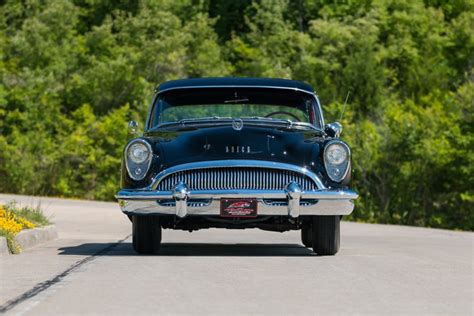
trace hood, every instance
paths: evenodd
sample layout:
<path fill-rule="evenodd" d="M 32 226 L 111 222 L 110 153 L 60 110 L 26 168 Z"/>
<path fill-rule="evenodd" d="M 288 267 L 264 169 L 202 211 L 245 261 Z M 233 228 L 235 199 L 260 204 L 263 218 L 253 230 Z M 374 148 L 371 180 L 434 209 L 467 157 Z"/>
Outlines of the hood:
<path fill-rule="evenodd" d="M 284 130 L 273 128 L 251 127 L 247 126 L 238 131 L 229 126 L 214 127 L 177 131 L 165 131 L 151 132 L 143 136 L 153 144 L 154 150 L 160 157 L 161 169 L 181 164 L 200 161 L 234 159 L 262 160 L 288 163 L 305 167 L 313 165 L 317 160 L 319 152 L 318 140 L 313 131 L 300 131 Z"/>

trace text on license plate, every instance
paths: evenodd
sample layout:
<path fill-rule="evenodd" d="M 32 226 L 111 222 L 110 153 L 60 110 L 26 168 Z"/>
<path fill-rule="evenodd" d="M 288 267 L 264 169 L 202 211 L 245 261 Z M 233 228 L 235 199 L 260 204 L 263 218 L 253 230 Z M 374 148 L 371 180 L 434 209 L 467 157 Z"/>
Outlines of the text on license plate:
<path fill-rule="evenodd" d="M 241 199 L 235 198 L 221 198 L 220 213 L 222 217 L 257 217 L 257 206 L 258 204 L 256 199 L 252 198 Z"/>

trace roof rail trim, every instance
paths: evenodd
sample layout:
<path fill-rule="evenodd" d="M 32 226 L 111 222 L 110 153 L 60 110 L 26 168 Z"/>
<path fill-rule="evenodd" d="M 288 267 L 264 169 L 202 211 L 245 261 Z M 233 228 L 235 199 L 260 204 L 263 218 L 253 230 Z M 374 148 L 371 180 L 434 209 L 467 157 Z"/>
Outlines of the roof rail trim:
<path fill-rule="evenodd" d="M 193 89 L 198 89 L 221 88 L 251 88 L 272 89 L 277 89 L 290 90 L 298 92 L 302 92 L 311 95 L 316 95 L 314 91 L 309 91 L 302 89 L 294 87 L 274 86 L 252 85 L 205 85 L 201 86 L 184 86 L 167 88 L 162 90 L 157 91 L 157 94 L 162 94 L 162 93 L 174 90 Z"/>

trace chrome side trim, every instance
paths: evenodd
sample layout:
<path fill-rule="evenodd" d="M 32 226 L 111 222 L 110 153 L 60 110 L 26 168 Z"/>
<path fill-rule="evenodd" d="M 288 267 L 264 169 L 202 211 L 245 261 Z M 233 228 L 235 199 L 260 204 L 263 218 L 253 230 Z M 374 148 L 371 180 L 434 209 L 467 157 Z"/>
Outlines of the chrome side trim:
<path fill-rule="evenodd" d="M 267 161 L 253 160 L 218 160 L 214 161 L 205 161 L 182 164 L 165 169 L 155 176 L 151 184 L 143 190 L 156 190 L 158 185 L 165 177 L 177 172 L 190 170 L 215 168 L 236 167 L 247 167 L 264 168 L 284 170 L 288 170 L 302 174 L 310 178 L 316 185 L 319 190 L 325 190 L 326 188 L 318 176 L 307 168 L 285 163 Z"/>

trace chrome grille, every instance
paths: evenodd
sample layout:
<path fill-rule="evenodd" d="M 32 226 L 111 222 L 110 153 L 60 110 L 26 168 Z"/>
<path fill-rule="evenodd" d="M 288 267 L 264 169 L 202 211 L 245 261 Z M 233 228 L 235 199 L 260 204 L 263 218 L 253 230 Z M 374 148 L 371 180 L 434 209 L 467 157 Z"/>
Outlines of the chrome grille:
<path fill-rule="evenodd" d="M 291 182 L 297 182 L 303 191 L 317 190 L 316 184 L 308 177 L 302 174 L 292 171 L 267 168 L 230 167 L 228 168 L 212 168 L 181 171 L 167 176 L 157 185 L 157 190 L 162 191 L 171 191 L 178 183 L 182 182 L 186 184 L 190 190 L 236 190 L 240 189 L 257 190 L 283 190 Z"/>
<path fill-rule="evenodd" d="M 210 199 L 206 199 L 202 200 L 191 200 L 187 202 L 187 206 L 190 207 L 203 207 L 208 206 L 211 204 L 212 200 Z M 175 207 L 176 205 L 176 201 L 172 200 L 159 200 L 161 201 L 157 201 L 160 206 L 169 207 Z"/>

